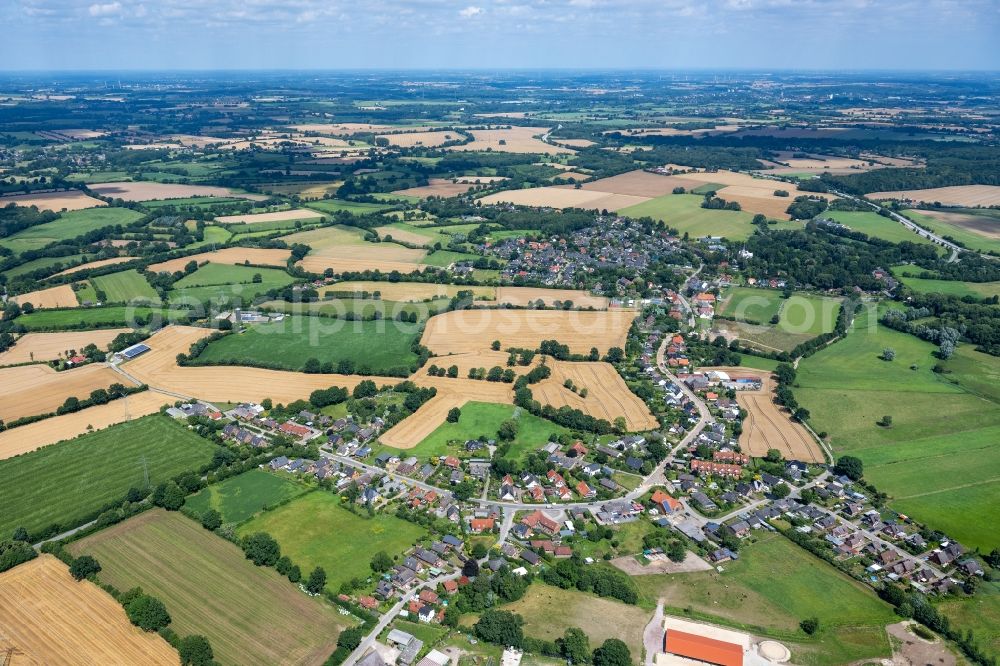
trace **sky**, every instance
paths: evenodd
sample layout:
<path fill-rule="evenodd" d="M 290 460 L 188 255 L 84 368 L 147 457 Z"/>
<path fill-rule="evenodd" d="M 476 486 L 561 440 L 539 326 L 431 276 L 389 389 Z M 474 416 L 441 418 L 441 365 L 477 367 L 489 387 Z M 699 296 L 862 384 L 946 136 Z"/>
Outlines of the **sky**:
<path fill-rule="evenodd" d="M 0 70 L 412 69 L 491 69 L 546 68 L 658 69 L 1000 70 L 1000 0 L 0 0 Z"/>

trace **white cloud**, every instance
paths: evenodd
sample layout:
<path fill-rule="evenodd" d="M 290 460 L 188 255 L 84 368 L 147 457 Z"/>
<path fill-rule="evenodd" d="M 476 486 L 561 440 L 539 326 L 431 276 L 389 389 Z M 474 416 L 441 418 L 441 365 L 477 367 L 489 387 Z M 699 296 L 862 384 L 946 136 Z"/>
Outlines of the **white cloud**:
<path fill-rule="evenodd" d="M 459 11 L 460 16 L 464 18 L 471 18 L 480 15 L 484 11 L 482 7 L 474 6 L 469 6 Z"/>
<path fill-rule="evenodd" d="M 105 17 L 118 15 L 122 10 L 122 6 L 120 2 L 114 2 L 101 4 L 97 3 L 90 5 L 88 11 L 91 16 L 96 17 Z"/>

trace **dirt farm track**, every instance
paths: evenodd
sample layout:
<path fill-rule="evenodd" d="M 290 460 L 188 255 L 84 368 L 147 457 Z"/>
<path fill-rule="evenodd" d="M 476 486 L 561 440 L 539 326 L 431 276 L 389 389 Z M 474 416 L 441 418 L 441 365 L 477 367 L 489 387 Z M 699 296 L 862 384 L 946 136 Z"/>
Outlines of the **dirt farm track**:
<path fill-rule="evenodd" d="M 736 391 L 737 403 L 748 412 L 739 441 L 742 452 L 755 457 L 764 457 L 770 448 L 777 449 L 786 460 L 799 460 L 805 462 L 823 463 L 825 459 L 820 447 L 803 425 L 793 421 L 779 407 L 773 400 L 772 395 L 775 385 L 770 372 L 742 367 L 732 368 L 723 367 L 719 368 L 702 368 L 706 371 L 716 370 L 737 375 L 755 375 L 762 378 L 762 389 L 758 391 Z"/>
<path fill-rule="evenodd" d="M 36 559 L 0 574 L 0 655 L 14 647 L 9 666 L 28 666 L 85 664 L 160 664 L 173 666 L 178 663 L 177 652 L 158 634 L 144 632 L 129 622 L 122 608 L 111 596 L 89 581 L 77 582 L 70 576 L 66 565 L 53 556 L 43 554 Z"/>

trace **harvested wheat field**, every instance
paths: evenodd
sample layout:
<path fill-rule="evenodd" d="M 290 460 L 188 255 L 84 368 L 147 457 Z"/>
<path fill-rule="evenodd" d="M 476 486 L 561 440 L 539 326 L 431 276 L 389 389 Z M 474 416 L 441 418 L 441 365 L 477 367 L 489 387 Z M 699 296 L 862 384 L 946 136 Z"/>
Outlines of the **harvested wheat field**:
<path fill-rule="evenodd" d="M 429 247 L 435 239 L 430 236 L 421 234 L 407 229 L 391 227 L 387 225 L 374 228 L 373 230 L 378 233 L 383 240 L 392 240 L 389 242 L 401 242 L 424 247 Z"/>
<path fill-rule="evenodd" d="M 446 198 L 463 194 L 474 188 L 475 184 L 469 181 L 454 182 L 450 179 L 440 178 L 430 178 L 427 186 L 421 186 L 400 190 L 394 191 L 393 194 L 425 198 L 433 196 Z"/>
<path fill-rule="evenodd" d="M 806 195 L 834 199 L 834 195 L 812 193 L 800 191 L 794 184 L 753 177 L 743 173 L 721 170 L 712 172 L 702 171 L 684 173 L 683 178 L 706 184 L 712 183 L 724 186 L 717 190 L 717 196 L 727 201 L 739 202 L 743 210 L 754 214 L 760 213 L 775 219 L 791 219 L 785 211 L 798 195 Z M 785 190 L 790 196 L 780 198 L 773 193 L 777 190 Z"/>
<path fill-rule="evenodd" d="M 212 333 L 210 329 L 181 326 L 168 326 L 159 331 L 145 342 L 152 350 L 122 366 L 127 373 L 151 387 L 191 397 L 222 402 L 260 401 L 269 397 L 276 403 L 286 403 L 299 399 L 307 398 L 312 391 L 337 386 L 352 389 L 360 381 L 371 378 L 378 386 L 398 384 L 402 379 L 376 376 L 325 374 L 310 374 L 236 366 L 205 366 L 183 367 L 176 365 L 177 353 L 187 353 L 194 342 Z"/>
<path fill-rule="evenodd" d="M 625 195 L 561 186 L 547 186 L 498 192 L 478 199 L 485 204 L 508 203 L 516 205 L 558 208 L 562 209 L 574 208 L 615 211 L 649 201 L 648 197 Z"/>
<path fill-rule="evenodd" d="M 447 149 L 457 151 L 485 151 L 489 149 L 496 152 L 522 153 L 559 154 L 573 153 L 573 150 L 549 144 L 536 137 L 546 134 L 549 130 L 543 127 L 524 127 L 515 126 L 504 128 L 496 128 L 481 130 L 465 130 L 474 137 L 472 142 Z"/>
<path fill-rule="evenodd" d="M 257 248 L 232 247 L 214 251 L 181 257 L 149 266 L 148 270 L 152 272 L 171 272 L 182 271 L 189 262 L 194 261 L 200 265 L 208 262 L 220 264 L 243 264 L 273 266 L 284 266 L 291 255 L 290 250 Z"/>
<path fill-rule="evenodd" d="M 435 397 L 425 403 L 415 412 L 380 436 L 379 440 L 385 445 L 400 449 L 409 449 L 415 447 L 444 422 L 450 409 L 463 406 L 469 401 L 468 397 L 456 393 L 440 391 Z"/>
<path fill-rule="evenodd" d="M 111 341 L 119 334 L 131 332 L 131 328 L 118 328 L 87 331 L 79 331 L 48 333 L 28 333 L 17 339 L 15 345 L 0 354 L 0 365 L 11 365 L 36 361 L 48 361 L 66 357 L 67 353 L 72 350 L 79 351 L 89 344 L 95 344 L 99 349 L 106 350 Z"/>
<path fill-rule="evenodd" d="M 456 131 L 426 131 L 422 132 L 402 132 L 390 134 L 383 134 L 376 137 L 378 139 L 385 139 L 393 146 L 406 148 L 419 146 L 432 147 L 439 146 L 447 142 L 464 139 L 464 135 Z"/>
<path fill-rule="evenodd" d="M 481 184 L 489 184 L 508 180 L 510 178 L 503 176 L 491 176 L 469 175 L 464 176 L 459 176 L 452 179 L 460 183 Z"/>
<path fill-rule="evenodd" d="M 393 243 L 372 243 L 364 240 L 362 230 L 348 227 L 333 226 L 292 234 L 280 238 L 289 244 L 298 243 L 309 245 L 312 249 L 297 265 L 310 272 L 321 273 L 330 268 L 338 273 L 379 269 L 383 271 L 397 270 L 406 273 L 426 268 L 419 263 L 426 255 L 426 250 L 409 248 Z"/>
<path fill-rule="evenodd" d="M 938 202 L 947 206 L 976 207 L 986 207 L 1000 205 L 1000 186 L 992 185 L 969 185 L 965 186 L 955 186 L 916 190 L 878 192 L 867 194 L 868 198 L 877 200 L 894 199 L 930 203 Z"/>
<path fill-rule="evenodd" d="M 302 208 L 276 212 L 225 216 L 220 216 L 215 218 L 216 222 L 222 224 L 250 224 L 262 222 L 292 221 L 297 220 L 315 219 L 324 218 L 323 214 L 313 210 Z"/>
<path fill-rule="evenodd" d="M 502 349 L 513 347 L 536 349 L 543 340 L 556 340 L 567 345 L 573 353 L 587 354 L 595 346 L 603 355 L 612 345 L 624 348 L 627 332 L 637 312 L 627 310 L 605 311 L 568 311 L 489 309 L 457 310 L 438 315 L 428 320 L 421 342 L 434 353 L 440 355 L 452 353 L 483 351 L 495 340 L 500 340 Z"/>
<path fill-rule="evenodd" d="M 0 653 L 12 649 L 10 666 L 72 664 L 160 664 L 174 666 L 178 663 L 178 654 L 159 634 L 145 632 L 130 623 L 121 605 L 100 587 L 88 581 L 77 582 L 70 576 L 67 566 L 52 555 L 43 554 L 37 558 L 0 574 Z"/>
<path fill-rule="evenodd" d="M 209 197 L 242 198 L 252 200 L 265 200 L 267 196 L 234 192 L 231 188 L 213 186 L 150 182 L 123 182 L 116 182 L 96 184 L 90 186 L 91 190 L 103 196 L 130 201 L 143 201 L 197 197 Z"/>
<path fill-rule="evenodd" d="M 761 391 L 736 391 L 737 403 L 748 412 L 739 441 L 742 452 L 755 457 L 764 457 L 770 448 L 777 449 L 786 460 L 821 463 L 826 460 L 818 444 L 802 424 L 792 421 L 773 400 L 774 383 L 770 372 L 751 368 L 723 368 L 702 368 L 706 371 L 716 370 L 728 373 L 731 377 L 750 376 L 760 377 L 763 381 Z"/>
<path fill-rule="evenodd" d="M 394 283 L 383 281 L 345 281 L 332 284 L 320 290 L 321 296 L 332 292 L 338 294 L 352 294 L 366 291 L 370 293 L 379 292 L 382 300 L 398 302 L 419 302 L 431 299 L 454 297 L 460 291 L 467 290 L 473 292 L 476 298 L 492 299 L 495 295 L 495 287 L 449 285 L 430 283 Z"/>
<path fill-rule="evenodd" d="M 27 207 L 35 206 L 40 210 L 49 210 L 57 212 L 64 210 L 81 210 L 108 205 L 104 202 L 75 189 L 56 192 L 14 195 L 0 197 L 0 207 L 4 207 L 12 203 L 18 206 Z"/>
<path fill-rule="evenodd" d="M 595 145 L 595 142 L 588 139 L 567 139 L 555 138 L 552 139 L 555 143 L 571 147 L 572 148 L 586 148 Z"/>
<path fill-rule="evenodd" d="M 0 459 L 8 458 L 130 420 L 157 412 L 162 405 L 173 403 L 176 398 L 151 391 L 144 391 L 98 406 L 92 407 L 73 413 L 53 417 L 15 428 L 0 432 Z"/>
<path fill-rule="evenodd" d="M 608 308 L 609 299 L 605 297 L 594 296 L 583 290 L 534 288 L 528 287 L 496 287 L 496 303 L 501 304 L 507 304 L 519 306 L 527 306 L 541 300 L 548 306 L 554 306 L 556 301 L 564 302 L 571 301 L 575 308 L 591 308 L 603 310 Z"/>
<path fill-rule="evenodd" d="M 659 424 L 643 401 L 630 390 L 613 366 L 605 362 L 571 362 L 549 361 L 552 372 L 550 377 L 531 387 L 534 399 L 544 405 L 548 404 L 554 407 L 569 406 L 580 410 L 594 417 L 612 422 L 619 417 L 624 416 L 629 431 L 638 431 L 656 428 Z M 567 379 L 572 381 L 578 389 L 587 389 L 588 395 L 584 398 L 563 386 Z"/>
<path fill-rule="evenodd" d="M 415 132 L 431 131 L 431 127 L 407 127 L 381 124 L 359 123 L 351 123 L 319 123 L 292 125 L 292 129 L 302 132 L 340 136 L 362 133 L 382 133 L 406 130 Z"/>
<path fill-rule="evenodd" d="M 10 299 L 19 305 L 30 303 L 36 308 L 76 307 L 79 303 L 75 292 L 70 284 L 66 284 L 14 296 Z"/>
<path fill-rule="evenodd" d="M 86 398 L 96 389 L 107 388 L 114 383 L 131 384 L 127 380 L 110 368 L 102 364 L 89 364 L 82 367 L 58 372 L 47 365 L 35 364 L 0 369 L 0 420 L 9 421 L 20 418 L 53 412 L 69 397 Z"/>
<path fill-rule="evenodd" d="M 127 262 L 135 259 L 135 257 L 129 257 L 116 257 L 93 261 L 69 268 L 54 274 L 54 276 L 61 276 L 71 274 L 79 271 Z"/>
<path fill-rule="evenodd" d="M 415 374 L 427 374 L 427 369 L 432 365 L 436 365 L 441 368 L 447 368 L 453 365 L 458 368 L 458 378 L 467 378 L 469 370 L 475 368 L 484 368 L 488 370 L 496 365 L 506 369 L 506 364 L 509 354 L 504 351 L 495 351 L 483 349 L 478 351 L 452 354 L 440 356 L 432 356 L 424 367 Z M 536 355 L 536 360 L 528 367 L 518 365 L 513 368 L 517 373 L 525 373 L 542 358 Z"/>
<path fill-rule="evenodd" d="M 983 215 L 977 215 L 974 211 L 962 213 L 936 209 L 921 209 L 913 212 L 961 229 L 986 238 L 1000 240 L 1000 219 Z"/>
<path fill-rule="evenodd" d="M 669 194 L 677 187 L 691 189 L 700 186 L 701 182 L 687 178 L 683 175 L 673 176 L 662 175 L 641 170 L 637 170 L 615 176 L 597 180 L 582 185 L 581 189 L 585 190 L 642 197 L 653 198 Z"/>

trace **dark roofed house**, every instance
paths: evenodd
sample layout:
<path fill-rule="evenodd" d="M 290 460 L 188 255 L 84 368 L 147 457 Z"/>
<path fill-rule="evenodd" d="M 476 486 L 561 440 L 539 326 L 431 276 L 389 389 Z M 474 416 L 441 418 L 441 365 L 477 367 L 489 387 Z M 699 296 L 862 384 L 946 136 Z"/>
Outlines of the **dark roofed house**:
<path fill-rule="evenodd" d="M 525 561 L 532 565 L 536 565 L 539 563 L 540 559 L 538 555 L 532 551 L 527 549 L 522 551 L 520 557 Z"/>

